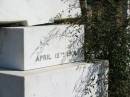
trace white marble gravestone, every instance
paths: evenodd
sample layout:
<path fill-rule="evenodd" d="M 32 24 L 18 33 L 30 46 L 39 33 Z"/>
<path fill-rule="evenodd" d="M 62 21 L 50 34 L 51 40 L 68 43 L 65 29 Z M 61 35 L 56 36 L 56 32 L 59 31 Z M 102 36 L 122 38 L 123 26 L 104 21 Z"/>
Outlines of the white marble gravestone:
<path fill-rule="evenodd" d="M 11 22 L 18 21 L 26 21 L 28 25 L 35 25 L 47 23 L 51 22 L 50 20 L 58 18 L 65 18 L 76 17 L 80 15 L 80 9 L 79 0 L 0 0 L 0 23 L 7 23 L 13 21 Z"/>
<path fill-rule="evenodd" d="M 44 68 L 35 70 L 23 71 L 8 70 L 0 69 L 0 97 L 83 97 L 108 97 L 108 92 L 107 94 L 108 86 L 108 82 L 107 78 L 108 70 L 108 62 L 106 61 L 101 61 L 97 63 L 78 63 L 59 65 L 57 66 Z"/>
<path fill-rule="evenodd" d="M 81 26 L 75 25 L 52 25 L 48 26 L 43 26 L 23 27 L 14 27 L 0 28 L 0 67 L 4 67 L 13 69 L 26 70 L 38 68 L 60 64 L 74 62 L 78 61 L 82 61 L 84 59 L 83 56 L 83 44 L 84 38 L 83 40 L 84 34 L 84 27 L 82 24 Z"/>

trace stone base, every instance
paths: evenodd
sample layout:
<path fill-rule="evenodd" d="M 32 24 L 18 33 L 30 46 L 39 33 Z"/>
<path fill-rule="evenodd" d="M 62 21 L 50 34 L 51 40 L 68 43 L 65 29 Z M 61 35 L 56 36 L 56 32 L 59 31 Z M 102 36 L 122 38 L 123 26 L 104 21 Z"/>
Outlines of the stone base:
<path fill-rule="evenodd" d="M 106 82 L 106 79 L 104 79 L 108 71 L 109 70 L 105 68 L 109 67 L 107 62 L 99 62 L 94 64 L 82 63 L 75 63 L 50 67 L 35 70 L 25 71 L 16 71 L 12 70 L 0 69 L 0 97 L 81 97 L 82 94 L 86 93 L 86 96 L 84 97 L 96 97 L 102 93 L 104 94 L 102 95 L 107 95 L 106 91 L 104 92 L 100 90 L 105 90 L 107 89 L 107 85 L 103 86 L 103 82 Z M 86 91 L 84 91 L 84 89 L 86 86 Z M 102 77 L 102 81 L 100 80 Z M 102 96 L 105 97 L 107 96 Z M 90 91 L 91 89 L 91 93 Z"/>

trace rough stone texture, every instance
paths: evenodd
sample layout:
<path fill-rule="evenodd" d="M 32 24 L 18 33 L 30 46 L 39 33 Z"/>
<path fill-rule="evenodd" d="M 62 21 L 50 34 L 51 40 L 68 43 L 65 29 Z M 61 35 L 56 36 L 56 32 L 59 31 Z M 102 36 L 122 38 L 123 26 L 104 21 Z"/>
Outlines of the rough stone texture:
<path fill-rule="evenodd" d="M 103 83 L 107 83 L 108 63 L 107 61 L 103 61 L 101 62 L 97 62 L 93 64 L 91 63 L 79 63 L 67 64 L 49 67 L 35 70 L 23 71 L 19 71 L 3 69 L 0 70 L 0 97 L 83 97 L 107 97 L 107 92 L 108 86 L 107 84 L 103 85 Z M 90 89 L 91 91 L 91 92 L 89 91 Z M 85 89 L 86 87 L 86 91 Z"/>

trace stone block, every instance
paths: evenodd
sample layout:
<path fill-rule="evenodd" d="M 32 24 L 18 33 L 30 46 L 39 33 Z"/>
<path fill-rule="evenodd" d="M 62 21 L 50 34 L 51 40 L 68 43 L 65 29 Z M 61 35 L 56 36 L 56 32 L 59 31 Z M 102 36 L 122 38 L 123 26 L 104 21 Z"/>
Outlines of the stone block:
<path fill-rule="evenodd" d="M 16 21 L 26 21 L 28 25 L 35 25 L 47 23 L 50 23 L 55 19 L 72 18 L 77 17 L 79 16 L 81 12 L 80 9 L 79 0 L 1 0 L 0 7 L 0 23 L 7 23 Z"/>
<path fill-rule="evenodd" d="M 83 97 L 107 97 L 107 93 L 108 85 L 107 83 L 108 63 L 107 61 L 103 61 L 105 62 L 100 62 L 92 64 L 92 63 L 78 63 L 67 64 L 44 68 L 35 70 L 23 71 L 10 70 L 4 69 L 0 69 L 0 97 Z"/>
<path fill-rule="evenodd" d="M 0 28 L 0 67 L 4 67 L 13 69 L 26 70 L 39 68 L 49 66 L 78 61 L 82 61 L 84 59 L 83 56 L 83 47 L 84 27 L 82 24 L 81 26 L 75 25 L 52 25 L 48 26 L 42 26 L 22 27 L 7 27 Z"/>

